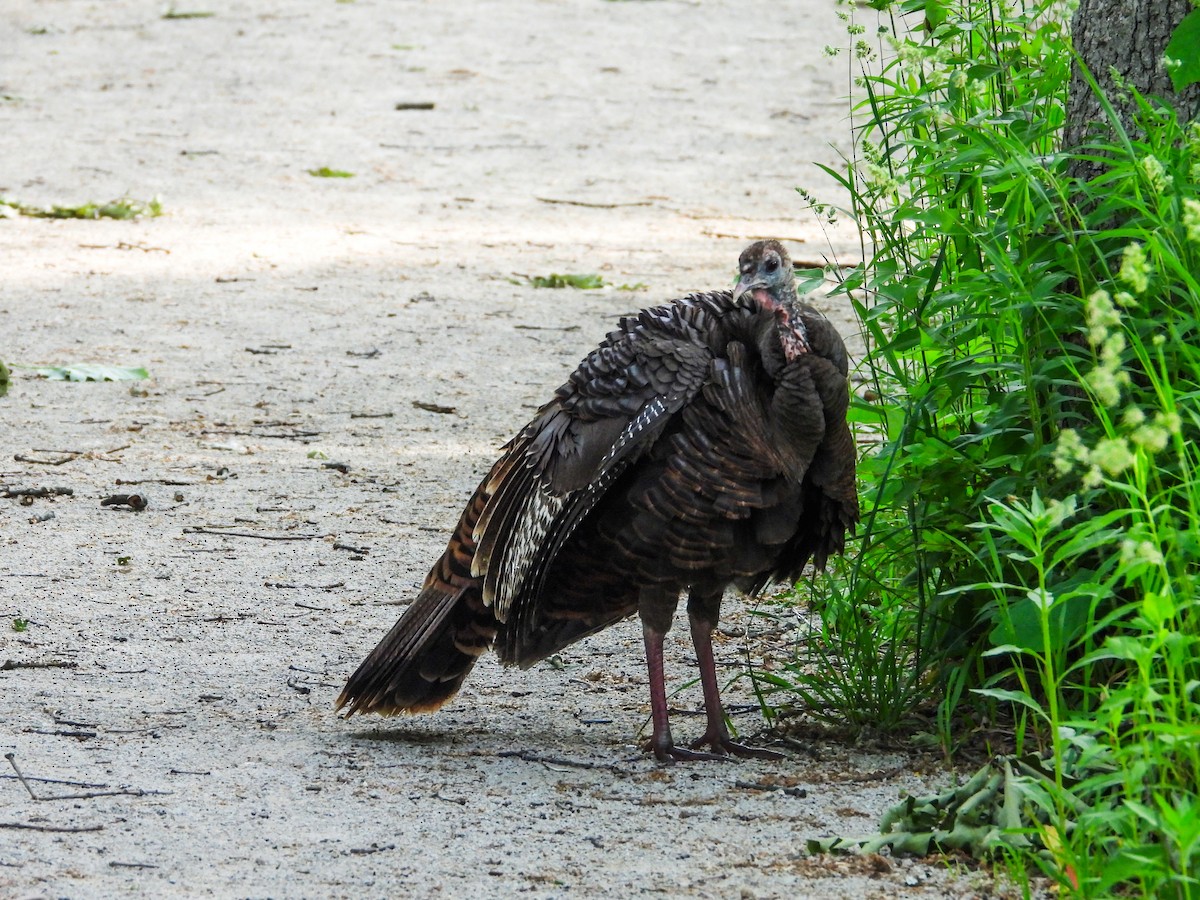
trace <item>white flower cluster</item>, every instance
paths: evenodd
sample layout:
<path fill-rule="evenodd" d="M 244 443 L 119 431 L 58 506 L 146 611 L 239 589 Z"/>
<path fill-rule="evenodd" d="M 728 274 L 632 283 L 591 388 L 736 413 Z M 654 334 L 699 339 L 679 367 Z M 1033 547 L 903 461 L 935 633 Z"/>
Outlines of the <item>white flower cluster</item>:
<path fill-rule="evenodd" d="M 1182 220 L 1188 241 L 1195 244 L 1200 245 L 1200 200 L 1192 199 L 1185 199 L 1183 203 Z"/>
<path fill-rule="evenodd" d="M 1095 488 L 1102 484 L 1105 476 L 1114 477 L 1134 464 L 1136 459 L 1126 438 L 1103 438 L 1091 450 L 1084 445 L 1075 429 L 1065 429 L 1060 433 L 1053 457 L 1054 466 L 1062 474 L 1067 474 L 1080 465 L 1086 470 L 1081 478 L 1085 489 Z"/>

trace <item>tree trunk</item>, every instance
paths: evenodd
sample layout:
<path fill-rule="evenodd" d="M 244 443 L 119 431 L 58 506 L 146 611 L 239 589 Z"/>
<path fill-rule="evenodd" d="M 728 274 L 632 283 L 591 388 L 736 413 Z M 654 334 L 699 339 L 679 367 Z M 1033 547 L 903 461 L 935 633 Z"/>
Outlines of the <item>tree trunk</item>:
<path fill-rule="evenodd" d="M 1188 121 L 1200 116 L 1200 85 L 1193 85 L 1180 94 L 1176 93 L 1162 64 L 1164 51 L 1173 30 L 1192 8 L 1191 0 L 1081 0 L 1071 22 L 1074 47 L 1117 111 L 1127 132 L 1131 127 L 1132 108 L 1115 89 L 1113 70 L 1127 83 L 1146 96 L 1159 98 L 1174 106 L 1181 120 Z M 1090 138 L 1107 135 L 1108 131 L 1100 104 L 1075 65 L 1069 90 L 1063 146 L 1081 149 Z M 1100 166 L 1074 159 L 1071 168 L 1071 175 L 1089 178 L 1098 173 Z"/>

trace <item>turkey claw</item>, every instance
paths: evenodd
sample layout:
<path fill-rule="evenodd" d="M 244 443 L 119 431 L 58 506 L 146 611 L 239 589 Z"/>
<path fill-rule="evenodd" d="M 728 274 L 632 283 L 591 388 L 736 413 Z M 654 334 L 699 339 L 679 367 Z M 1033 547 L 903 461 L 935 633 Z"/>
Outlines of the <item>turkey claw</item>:
<path fill-rule="evenodd" d="M 733 740 L 727 735 L 710 736 L 706 734 L 691 744 L 692 748 L 708 745 L 712 748 L 712 753 L 703 753 L 701 758 L 714 758 L 727 759 L 732 756 L 743 758 L 754 758 L 770 760 L 779 760 L 784 758 L 782 753 L 764 748 L 739 743 Z"/>
<path fill-rule="evenodd" d="M 731 761 L 728 754 L 689 749 L 672 744 L 664 748 L 654 748 L 655 755 L 658 760 L 669 765 L 679 762 L 708 760 L 719 761 Z"/>

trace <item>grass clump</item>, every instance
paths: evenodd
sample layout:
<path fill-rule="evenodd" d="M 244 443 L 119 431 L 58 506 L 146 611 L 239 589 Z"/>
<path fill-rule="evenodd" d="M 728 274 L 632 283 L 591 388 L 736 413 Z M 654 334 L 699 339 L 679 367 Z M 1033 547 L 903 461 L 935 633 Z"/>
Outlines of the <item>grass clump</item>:
<path fill-rule="evenodd" d="M 142 201 L 127 197 L 123 197 L 106 203 L 87 202 L 76 206 L 57 205 L 39 206 L 22 203 L 10 197 L 0 196 L 0 206 L 13 210 L 20 215 L 36 218 L 65 219 L 96 219 L 105 218 L 119 220 L 130 220 L 146 217 L 154 218 L 162 215 L 163 209 L 159 198 L 155 197 L 148 201 Z"/>
<path fill-rule="evenodd" d="M 863 521 L 853 554 L 816 585 L 822 632 L 819 652 L 758 681 L 767 691 L 792 690 L 831 718 L 886 727 L 933 727 L 949 753 L 966 730 L 984 731 L 993 747 L 1036 762 L 1037 779 L 1016 767 L 1002 779 L 1021 791 L 1019 827 L 1000 794 L 1001 833 L 1024 836 L 993 848 L 1026 872 L 1041 870 L 1074 896 L 1200 897 L 1200 450 L 1200 125 L 1181 123 L 1170 106 L 1126 92 L 1135 125 L 1127 130 L 1105 97 L 1108 137 L 1081 149 L 1060 146 L 1072 48 L 1062 6 L 1049 0 L 1019 6 L 999 0 L 947 0 L 903 5 L 925 15 L 923 28 L 909 30 L 887 4 L 868 28 L 846 13 L 853 44 L 846 57 L 863 96 L 853 155 L 844 170 L 827 169 L 849 192 L 866 259 L 837 286 L 855 306 L 867 347 L 864 387 L 851 406 L 861 436 Z M 1072 154 L 1100 162 L 1100 173 L 1086 181 L 1070 176 Z"/>
<path fill-rule="evenodd" d="M 535 288 L 563 289 L 568 287 L 581 290 L 597 290 L 608 285 L 599 274 L 566 274 L 552 273 L 545 276 L 522 276 L 528 284 Z"/>

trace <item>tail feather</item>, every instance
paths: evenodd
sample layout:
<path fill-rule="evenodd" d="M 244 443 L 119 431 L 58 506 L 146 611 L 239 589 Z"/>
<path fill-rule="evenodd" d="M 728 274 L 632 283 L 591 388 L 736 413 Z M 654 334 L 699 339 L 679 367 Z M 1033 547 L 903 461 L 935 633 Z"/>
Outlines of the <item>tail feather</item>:
<path fill-rule="evenodd" d="M 348 714 L 374 712 L 386 715 L 437 710 L 455 695 L 480 655 L 494 643 L 498 623 L 492 610 L 484 604 L 480 591 L 481 580 L 470 575 L 476 546 L 472 533 L 491 495 L 490 476 L 482 483 L 465 509 L 445 552 L 429 572 L 421 593 L 350 678 L 337 701 L 337 708 L 349 707 Z"/>
<path fill-rule="evenodd" d="M 456 646 L 453 635 L 454 613 L 461 602 L 464 588 L 452 593 L 446 593 L 433 586 L 423 591 L 384 638 L 351 676 L 337 701 L 337 708 L 349 707 L 348 713 L 375 712 L 387 715 L 403 712 L 433 711 L 439 708 L 455 695 L 478 657 L 478 652 L 464 652 Z"/>

